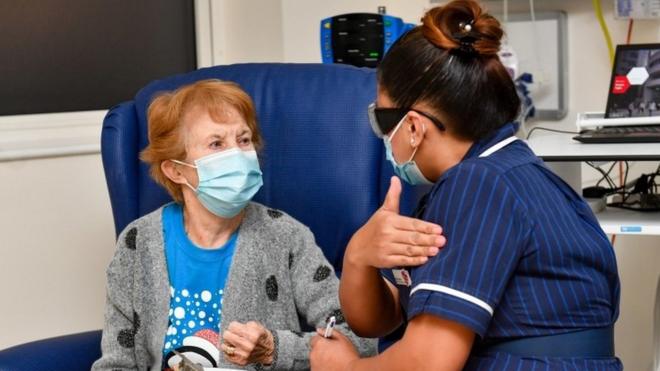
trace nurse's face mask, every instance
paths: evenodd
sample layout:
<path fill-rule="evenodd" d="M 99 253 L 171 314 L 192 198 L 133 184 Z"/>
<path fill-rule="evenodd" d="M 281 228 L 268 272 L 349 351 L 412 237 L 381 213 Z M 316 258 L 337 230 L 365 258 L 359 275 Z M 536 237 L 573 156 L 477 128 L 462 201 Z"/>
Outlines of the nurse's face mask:
<path fill-rule="evenodd" d="M 374 102 L 368 107 L 369 118 L 372 129 L 377 136 L 383 140 L 386 151 L 386 157 L 393 167 L 395 174 L 411 185 L 432 184 L 423 174 L 413 159 L 419 147 L 415 148 L 409 160 L 399 165 L 394 158 L 391 141 L 394 136 L 399 130 L 404 122 L 408 112 L 413 111 L 431 120 L 439 129 L 444 130 L 444 125 L 438 120 L 427 113 L 410 108 L 377 108 Z"/>
<path fill-rule="evenodd" d="M 173 162 L 193 168 L 197 170 L 199 182 L 196 189 L 189 184 L 187 180 L 185 184 L 196 193 L 198 200 L 211 212 L 219 217 L 228 218 L 234 217 L 247 205 L 263 184 L 262 175 L 255 150 L 243 151 L 238 148 L 232 148 L 227 150 L 211 154 L 195 160 L 193 165 L 177 160 L 172 160 Z"/>

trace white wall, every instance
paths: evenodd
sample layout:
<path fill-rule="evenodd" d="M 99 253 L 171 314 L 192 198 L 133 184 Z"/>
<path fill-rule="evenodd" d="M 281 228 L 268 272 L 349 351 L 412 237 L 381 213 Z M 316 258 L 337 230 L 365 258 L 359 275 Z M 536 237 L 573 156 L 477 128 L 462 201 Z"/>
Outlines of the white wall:
<path fill-rule="evenodd" d="M 14 344 L 47 337 L 101 328 L 105 295 L 105 268 L 114 250 L 114 228 L 99 154 L 24 161 L 0 162 L 0 275 L 0 349 Z"/>
<path fill-rule="evenodd" d="M 213 46 L 216 64 L 260 62 L 281 62 L 283 58 L 282 33 L 282 8 L 280 0 L 239 0 L 217 1 L 212 0 L 210 4 L 213 29 Z"/>
<path fill-rule="evenodd" d="M 104 271 L 114 249 L 114 233 L 110 208 L 99 154 L 24 161 L 0 162 L 0 287 L 3 293 L 0 303 L 0 348 L 30 340 L 101 327 L 104 296 Z M 319 21 L 324 17 L 347 12 L 374 12 L 379 5 L 387 6 L 388 13 L 400 16 L 407 22 L 417 23 L 428 3 L 424 0 L 395 1 L 355 0 L 322 1 L 318 0 L 224 0 L 211 2 L 208 8 L 213 22 L 212 42 L 214 60 L 218 63 L 259 62 L 320 62 Z M 651 338 L 653 299 L 660 270 L 660 238 L 619 236 L 615 245 L 622 284 L 621 315 L 616 328 L 617 353 L 629 370 L 648 370 L 652 361 Z M 610 71 L 607 50 L 589 1 L 536 0 L 538 9 L 562 9 L 568 12 L 570 93 L 569 113 L 564 121 L 542 123 L 556 128 L 573 129 L 576 112 L 604 109 Z M 658 22 L 635 22 L 634 42 L 658 41 L 660 33 Z M 606 15 L 615 43 L 624 41 L 627 23 L 612 19 L 612 1 L 603 0 Z M 510 9 L 526 10 L 527 1 L 510 1 Z M 497 13 L 499 3 L 492 1 L 487 4 Z M 635 170 L 648 169 L 648 165 L 636 163 Z M 595 175 L 587 173 L 584 178 L 591 179 Z"/>

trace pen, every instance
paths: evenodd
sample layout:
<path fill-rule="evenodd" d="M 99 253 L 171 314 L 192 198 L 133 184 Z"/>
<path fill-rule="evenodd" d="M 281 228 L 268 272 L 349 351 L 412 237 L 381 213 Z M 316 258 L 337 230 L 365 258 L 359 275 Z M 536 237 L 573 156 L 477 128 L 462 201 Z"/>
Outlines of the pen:
<path fill-rule="evenodd" d="M 335 316 L 332 316 L 328 319 L 324 334 L 324 338 L 328 338 L 332 336 L 332 332 L 336 322 L 336 320 Z"/>

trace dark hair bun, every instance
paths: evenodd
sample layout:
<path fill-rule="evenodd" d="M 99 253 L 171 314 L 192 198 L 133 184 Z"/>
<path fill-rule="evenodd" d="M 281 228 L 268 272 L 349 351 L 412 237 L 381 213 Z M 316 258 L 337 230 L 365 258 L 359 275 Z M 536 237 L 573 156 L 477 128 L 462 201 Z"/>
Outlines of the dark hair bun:
<path fill-rule="evenodd" d="M 453 0 L 443 6 L 435 7 L 426 12 L 422 19 L 422 33 L 427 40 L 439 48 L 450 50 L 468 50 L 484 56 L 495 56 L 499 50 L 503 33 L 499 21 L 483 10 L 476 0 Z"/>

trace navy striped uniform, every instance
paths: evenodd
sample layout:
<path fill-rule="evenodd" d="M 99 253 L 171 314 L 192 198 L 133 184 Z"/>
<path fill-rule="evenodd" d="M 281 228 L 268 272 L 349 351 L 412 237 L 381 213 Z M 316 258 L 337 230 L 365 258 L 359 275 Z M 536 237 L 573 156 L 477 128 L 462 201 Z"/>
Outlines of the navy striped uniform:
<path fill-rule="evenodd" d="M 547 168 L 521 140 L 514 141 L 486 157 L 479 157 L 483 152 L 514 134 L 515 126 L 511 124 L 501 128 L 492 136 L 473 145 L 461 162 L 442 175 L 430 192 L 422 218 L 443 226 L 447 242 L 444 248 L 424 265 L 410 270 L 412 285 L 399 287 L 402 304 L 409 320 L 421 313 L 431 314 L 460 323 L 480 335 L 475 343 L 512 338 L 555 334 L 610 325 L 617 319 L 620 290 L 614 251 L 587 204 L 570 187 Z M 623 368 L 618 359 L 548 358 L 518 357 L 503 353 L 480 353 L 473 351 L 466 365 L 466 370 L 618 370 Z M 384 271 L 384 276 L 392 281 L 391 272 Z"/>

